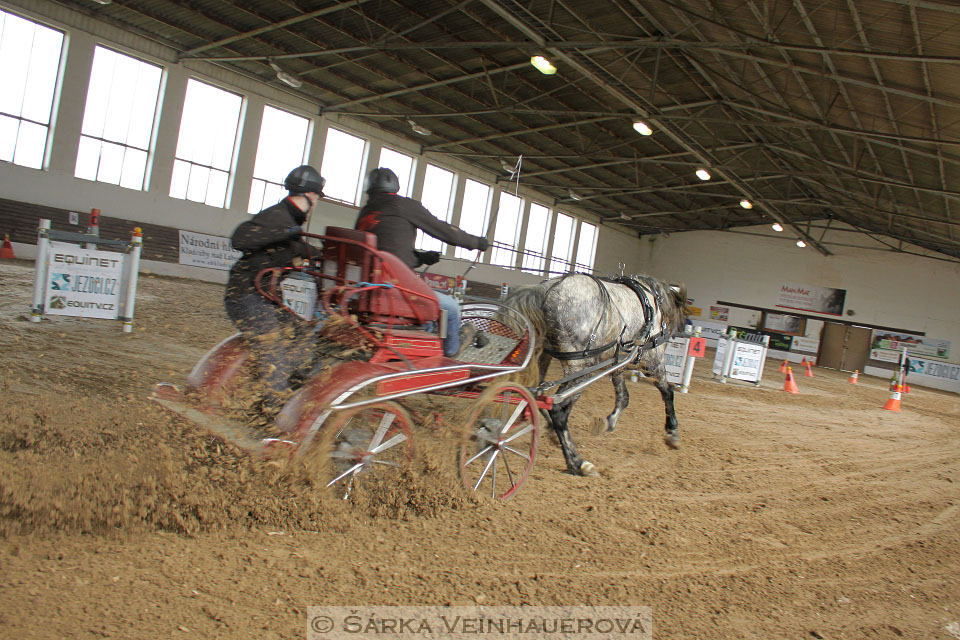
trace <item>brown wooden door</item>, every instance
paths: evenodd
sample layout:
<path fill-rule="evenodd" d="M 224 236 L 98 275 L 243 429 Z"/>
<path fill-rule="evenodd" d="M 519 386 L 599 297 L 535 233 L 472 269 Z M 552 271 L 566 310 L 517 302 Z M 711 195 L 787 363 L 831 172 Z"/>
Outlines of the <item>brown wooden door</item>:
<path fill-rule="evenodd" d="M 818 358 L 818 366 L 846 371 L 862 370 L 868 359 L 869 355 L 871 332 L 869 328 L 844 325 L 839 323 L 825 322 L 823 330 Z"/>
<path fill-rule="evenodd" d="M 862 372 L 869 358 L 871 342 L 872 330 L 865 327 L 848 326 L 846 331 L 845 346 L 843 353 L 843 360 L 840 368 L 845 371 L 850 371 L 857 370 Z"/>
<path fill-rule="evenodd" d="M 818 356 L 817 365 L 823 367 L 837 369 L 842 369 L 843 359 L 844 344 L 846 333 L 846 326 L 842 324 L 830 322 L 825 322 L 822 330 L 820 346 Z"/>

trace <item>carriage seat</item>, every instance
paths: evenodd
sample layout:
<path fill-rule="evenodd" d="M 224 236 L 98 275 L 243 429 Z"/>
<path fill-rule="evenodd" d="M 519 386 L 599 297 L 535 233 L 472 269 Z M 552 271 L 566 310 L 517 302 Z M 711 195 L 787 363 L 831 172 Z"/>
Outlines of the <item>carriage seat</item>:
<path fill-rule="evenodd" d="M 322 258 L 322 269 L 325 287 L 362 282 L 378 284 L 394 284 L 393 288 L 377 288 L 366 291 L 352 298 L 347 307 L 361 322 L 397 325 L 421 325 L 429 321 L 436 321 L 440 315 L 439 305 L 433 290 L 399 258 L 391 253 L 379 251 L 376 247 L 376 235 L 359 230 L 332 226 L 326 228 Z"/>

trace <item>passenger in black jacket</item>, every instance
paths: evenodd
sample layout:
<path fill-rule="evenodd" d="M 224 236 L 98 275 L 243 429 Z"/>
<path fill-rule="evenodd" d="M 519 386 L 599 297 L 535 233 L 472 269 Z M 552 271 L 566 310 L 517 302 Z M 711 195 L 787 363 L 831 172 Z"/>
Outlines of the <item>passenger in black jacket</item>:
<path fill-rule="evenodd" d="M 312 332 L 297 316 L 259 294 L 255 286 L 255 275 L 265 268 L 292 266 L 300 260 L 310 257 L 310 246 L 298 238 L 310 211 L 320 198 L 325 181 L 313 167 L 305 165 L 291 171 L 283 184 L 290 194 L 279 203 L 265 209 L 237 227 L 231 238 L 233 248 L 243 254 L 231 268 L 225 296 L 225 306 L 228 315 L 245 337 L 256 360 L 259 379 L 266 389 L 261 408 L 264 413 L 271 414 L 282 408 L 289 390 L 291 375 L 309 366 L 312 358 Z"/>
<path fill-rule="evenodd" d="M 485 238 L 471 235 L 452 225 L 435 217 L 418 201 L 398 195 L 399 179 L 391 169 L 379 168 L 371 171 L 364 186 L 369 198 L 359 213 L 355 228 L 376 235 L 378 249 L 394 254 L 403 260 L 411 269 L 432 262 L 422 262 L 415 249 L 416 231 L 421 230 L 428 235 L 455 246 L 484 251 L 490 246 Z M 456 356 L 461 349 L 460 322 L 460 310 L 458 301 L 442 292 L 435 292 L 441 308 L 447 310 L 447 329 L 443 347 L 446 356 Z M 469 324 L 466 328 L 475 332 L 476 328 Z M 436 252 L 420 252 L 422 255 Z"/>

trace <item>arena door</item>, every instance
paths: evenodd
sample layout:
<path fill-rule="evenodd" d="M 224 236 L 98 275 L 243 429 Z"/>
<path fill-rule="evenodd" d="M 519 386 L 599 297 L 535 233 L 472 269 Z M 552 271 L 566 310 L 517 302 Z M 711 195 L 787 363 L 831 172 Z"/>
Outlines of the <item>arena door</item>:
<path fill-rule="evenodd" d="M 825 322 L 821 341 L 820 352 L 818 356 L 818 366 L 847 371 L 857 370 L 862 371 L 869 357 L 870 343 L 872 332 L 870 328 L 846 325 L 832 322 Z"/>

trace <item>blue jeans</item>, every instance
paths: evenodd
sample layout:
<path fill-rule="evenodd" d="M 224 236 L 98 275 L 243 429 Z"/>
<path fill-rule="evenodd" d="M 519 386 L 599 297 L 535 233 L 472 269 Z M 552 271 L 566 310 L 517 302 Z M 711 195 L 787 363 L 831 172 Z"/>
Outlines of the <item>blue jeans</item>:
<path fill-rule="evenodd" d="M 445 355 L 449 357 L 454 355 L 458 352 L 460 345 L 459 335 L 460 323 L 460 305 L 458 301 L 451 296 L 441 292 L 435 292 L 439 303 L 440 308 L 447 311 L 446 336 L 443 342 L 443 350 Z"/>

